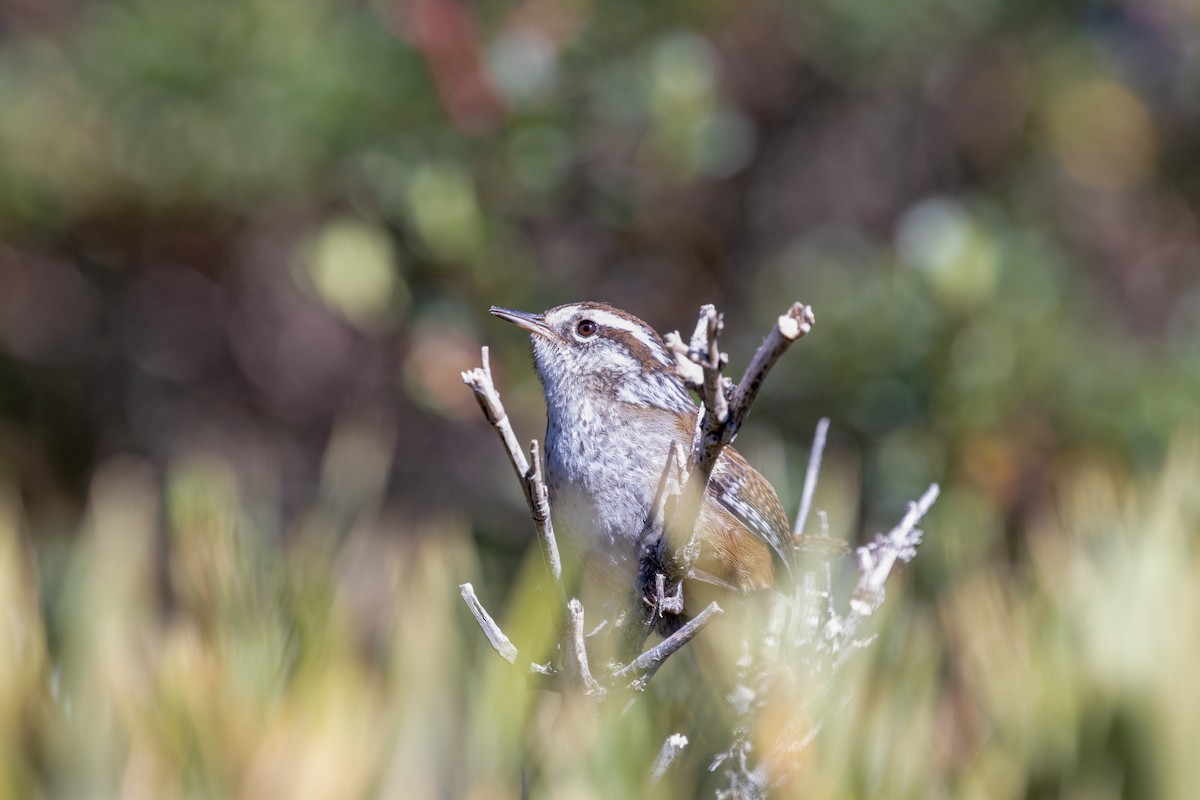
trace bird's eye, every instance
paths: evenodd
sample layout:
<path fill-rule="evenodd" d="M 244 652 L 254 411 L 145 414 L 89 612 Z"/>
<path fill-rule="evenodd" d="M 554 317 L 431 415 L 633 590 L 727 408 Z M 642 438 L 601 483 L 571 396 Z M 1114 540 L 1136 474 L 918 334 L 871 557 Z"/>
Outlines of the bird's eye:
<path fill-rule="evenodd" d="M 584 319 L 578 323 L 576 330 L 581 337 L 590 337 L 596 334 L 598 327 L 597 323 L 589 319 Z"/>

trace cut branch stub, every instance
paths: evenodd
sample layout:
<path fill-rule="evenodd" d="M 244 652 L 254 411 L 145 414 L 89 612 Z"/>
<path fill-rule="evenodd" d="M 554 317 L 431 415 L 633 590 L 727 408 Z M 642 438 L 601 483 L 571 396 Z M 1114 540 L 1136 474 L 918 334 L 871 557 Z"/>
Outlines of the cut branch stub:
<path fill-rule="evenodd" d="M 490 644 L 495 652 L 511 664 L 515 664 L 519 652 L 479 600 L 471 583 L 460 584 L 460 592 Z"/>

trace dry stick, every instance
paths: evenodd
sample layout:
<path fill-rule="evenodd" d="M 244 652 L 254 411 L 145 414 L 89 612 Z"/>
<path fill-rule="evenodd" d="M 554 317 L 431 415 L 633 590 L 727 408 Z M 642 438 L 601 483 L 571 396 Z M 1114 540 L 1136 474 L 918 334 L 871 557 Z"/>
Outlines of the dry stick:
<path fill-rule="evenodd" d="M 564 651 L 564 669 L 572 679 L 577 679 L 584 687 L 587 694 L 602 700 L 606 691 L 595 679 L 590 671 L 584 633 L 584 609 L 582 603 L 574 597 L 568 602 L 567 629 Z"/>
<path fill-rule="evenodd" d="M 797 571 L 798 565 L 796 557 L 795 543 L 804 533 L 821 467 L 830 422 L 829 418 L 821 418 L 817 424 L 804 479 L 800 504 L 793 529 L 793 548 L 791 552 L 793 564 L 793 574 Z M 806 571 L 802 581 L 797 583 L 791 604 L 787 608 L 783 629 L 788 640 L 792 640 L 792 616 L 800 607 L 809 612 L 804 616 L 807 623 L 805 634 L 806 642 L 811 640 L 820 622 L 820 612 L 815 608 L 816 586 L 816 576 Z M 827 560 L 823 565 L 828 583 L 831 571 Z M 825 590 L 829 591 L 830 587 L 826 585 Z"/>
<path fill-rule="evenodd" d="M 857 649 L 854 636 L 864 620 L 878 610 L 884 599 L 883 586 L 897 562 L 909 562 L 915 555 L 923 533 L 915 527 L 937 499 L 940 490 L 937 484 L 932 484 L 917 501 L 909 504 L 909 509 L 899 524 L 886 534 L 877 534 L 872 542 L 857 549 L 860 577 L 850 602 L 850 612 L 840 621 L 829 605 L 826 614 L 830 628 L 827 633 L 834 647 L 830 674 L 837 671 Z M 780 775 L 797 766 L 796 754 L 808 746 L 826 721 L 840 712 L 849 700 L 848 695 L 833 708 L 827 710 L 801 738 L 797 729 L 799 723 L 795 719 L 784 728 L 759 768 L 770 781 L 778 780 Z M 830 691 L 827 681 L 823 691 Z"/>
<path fill-rule="evenodd" d="M 800 504 L 793 530 L 793 535 L 798 536 L 803 535 L 807 519 L 810 512 L 813 497 L 820 470 L 830 422 L 829 418 L 822 418 L 817 424 L 804 480 Z"/>
<path fill-rule="evenodd" d="M 661 529 L 667 514 L 667 504 L 671 498 L 677 496 L 681 489 L 683 481 L 686 477 L 686 457 L 682 444 L 675 442 L 668 452 L 667 460 L 659 480 L 646 530 Z"/>
<path fill-rule="evenodd" d="M 693 334 L 686 345 L 678 332 L 667 333 L 664 341 L 676 360 L 675 371 L 686 385 L 700 394 L 703 400 L 690 459 L 684 456 L 682 446 L 677 444 L 670 451 L 660 479 L 651 513 L 643 530 L 638 587 L 634 594 L 633 609 L 626 617 L 626 630 L 622 640 L 622 657 L 629 657 L 640 651 L 652 627 L 654 617 L 668 611 L 682 613 L 683 598 L 667 598 L 663 589 L 665 577 L 660 570 L 669 571 L 680 577 L 679 588 L 698 555 L 699 543 L 694 534 L 706 479 L 697 491 L 692 477 L 699 438 L 704 424 L 710 416 L 718 416 L 721 424 L 729 418 L 721 369 L 728 359 L 719 351 L 718 339 L 724 321 L 711 303 L 701 307 Z M 671 530 L 688 531 L 689 537 L 685 546 L 674 552 L 669 543 Z M 652 606 L 644 602 L 644 591 L 654 579 L 656 603 Z M 692 488 L 694 502 L 681 501 L 686 486 Z"/>
<path fill-rule="evenodd" d="M 724 328 L 723 317 L 712 304 L 705 304 L 700 309 L 697 325 L 690 341 L 688 356 L 692 363 L 700 367 L 703 378 L 698 387 L 702 402 L 693 439 L 691 460 L 684 473 L 683 500 L 677 502 L 677 517 L 669 529 L 688 533 L 687 542 L 681 550 L 671 554 L 680 574 L 686 576 L 699 554 L 699 544 L 695 528 L 706 487 L 721 448 L 719 446 L 706 469 L 703 460 L 703 443 L 717 430 L 729 422 L 730 411 L 725 389 L 728 381 L 721 373 L 729 360 L 719 347 L 719 337 Z"/>
<path fill-rule="evenodd" d="M 696 327 L 689 343 L 685 345 L 677 332 L 669 333 L 664 339 L 676 362 L 676 371 L 685 384 L 701 393 L 704 403 L 700 410 L 689 463 L 676 465 L 683 473 L 682 486 L 669 487 L 665 496 L 660 492 L 674 472 L 669 461 L 664 471 L 658 502 L 643 534 L 643 561 L 657 549 L 661 557 L 653 561 L 670 561 L 669 568 L 679 580 L 688 574 L 699 552 L 695 530 L 704 494 L 714 466 L 723 449 L 733 438 L 749 411 L 768 371 L 792 343 L 810 331 L 815 321 L 811 308 L 797 301 L 781 316 L 752 359 L 729 404 L 725 397 L 726 380 L 720 373 L 727 359 L 719 350 L 718 339 L 724 323 L 712 304 L 701 307 Z M 632 612 L 627 615 L 628 630 L 624 643 L 624 653 L 637 652 L 648 634 L 655 609 L 645 606 L 638 591 Z M 675 549 L 666 546 L 670 531 L 687 532 L 688 539 L 683 547 Z"/>
<path fill-rule="evenodd" d="M 528 460 L 518 442 L 492 379 L 488 347 L 483 347 L 481 352 L 482 366 L 462 373 L 463 382 L 471 388 L 480 407 L 488 421 L 496 430 L 521 484 L 549 570 L 562 600 L 565 605 L 566 595 L 562 580 L 561 561 L 550 517 L 548 494 L 541 472 L 541 463 L 536 440 L 531 443 Z"/>
<path fill-rule="evenodd" d="M 641 653 L 645 642 L 653 627 L 655 615 L 662 613 L 665 602 L 661 599 L 653 607 L 647 600 L 645 591 L 653 579 L 661 576 L 664 546 L 664 536 L 669 502 L 677 499 L 686 475 L 685 471 L 686 457 L 682 443 L 675 442 L 669 451 L 656 491 L 650 514 L 640 535 L 639 576 L 630 596 L 631 610 L 622 616 L 617 624 L 620 631 L 618 642 L 618 657 L 622 660 L 631 660 Z"/>
<path fill-rule="evenodd" d="M 650 780 L 652 785 L 659 783 L 668 768 L 688 744 L 688 739 L 685 735 L 678 733 L 673 733 L 666 738 L 652 768 Z"/>
<path fill-rule="evenodd" d="M 476 596 L 473 587 L 470 583 L 460 584 L 460 593 L 495 652 L 511 664 L 515 665 L 519 652 Z M 562 691 L 561 673 L 557 672 L 552 666 L 535 663 L 530 663 L 527 679 L 531 689 L 540 689 L 548 691 Z"/>
<path fill-rule="evenodd" d="M 723 424 L 728 418 L 728 404 L 725 395 L 722 371 L 728 360 L 726 355 L 720 351 L 718 340 L 724 328 L 723 315 L 719 314 L 713 305 L 707 304 L 701 308 L 700 317 L 691 345 L 692 356 L 702 368 L 704 377 L 702 392 L 705 407 L 712 409 L 712 419 L 719 424 Z"/>
<path fill-rule="evenodd" d="M 864 619 L 872 615 L 882 603 L 884 596 L 884 584 L 897 561 L 909 562 L 915 555 L 923 533 L 915 527 L 934 503 L 940 491 L 936 483 L 930 486 L 917 502 L 911 503 L 902 521 L 885 535 L 878 533 L 870 544 L 857 548 L 860 577 L 850 601 L 850 611 L 843 621 L 837 634 L 842 645 L 834 666 L 839 667 L 853 650 L 853 638 Z"/>
<path fill-rule="evenodd" d="M 701 306 L 700 315 L 694 332 L 688 343 L 684 343 L 678 331 L 670 332 L 663 337 L 668 350 L 673 355 L 675 362 L 675 371 L 689 389 L 701 392 L 705 377 L 698 355 L 704 352 L 706 345 L 705 339 L 708 327 L 707 310 L 711 305 Z"/>
<path fill-rule="evenodd" d="M 566 592 L 562 577 L 561 562 L 550 515 L 550 506 L 547 487 L 542 474 L 542 464 L 538 441 L 534 439 L 530 441 L 529 456 L 531 466 L 521 482 L 530 508 L 532 518 L 541 543 L 553 581 L 558 589 L 560 601 L 566 600 Z"/>
<path fill-rule="evenodd" d="M 460 591 L 462 596 L 495 652 L 511 664 L 515 664 L 518 653 L 517 649 L 480 602 L 471 583 L 460 584 Z"/>
<path fill-rule="evenodd" d="M 706 409 L 706 419 L 703 429 L 706 435 L 702 438 L 700 452 L 696 462 L 700 471 L 706 475 L 710 473 L 723 448 L 730 442 L 739 429 L 750 409 L 768 373 L 774 364 L 795 341 L 807 334 L 816 322 L 811 308 L 796 301 L 785 314 L 777 318 L 776 324 L 755 354 L 736 387 L 730 400 L 728 418 L 722 422 Z"/>
<path fill-rule="evenodd" d="M 718 615 L 724 612 L 715 600 L 709 604 L 706 608 L 674 633 L 617 671 L 614 676 L 623 679 L 633 678 L 634 688 L 640 691 L 668 658 L 681 649 Z"/>
<path fill-rule="evenodd" d="M 510 460 L 519 477 L 523 478 L 530 468 L 514 433 L 494 384 L 490 368 L 489 348 L 485 346 L 481 348 L 481 367 L 461 373 L 464 383 L 471 388 L 487 420 L 498 431 Z"/>
<path fill-rule="evenodd" d="M 697 433 L 694 438 L 690 470 L 670 528 L 686 532 L 693 538 L 704 493 L 714 467 L 722 451 L 733 439 L 748 413 L 771 367 L 796 340 L 807 334 L 816 322 L 810 307 L 796 301 L 782 316 L 755 353 L 726 407 L 723 397 L 723 379 L 720 372 L 724 358 L 712 354 L 717 350 L 716 339 L 722 328 L 720 317 L 711 306 L 702 307 L 700 316 L 708 336 L 706 355 L 700 364 L 704 374 L 705 403 L 701 410 Z M 691 554 L 696 549 L 690 541 L 684 552 Z M 711 387 L 716 387 L 714 394 L 721 396 L 708 396 Z M 681 573 L 685 574 L 690 564 L 684 564 Z M 702 326 L 698 322 L 697 335 Z"/>
<path fill-rule="evenodd" d="M 574 618 L 567 604 L 565 588 L 562 579 L 561 561 L 551 521 L 548 494 L 541 472 L 541 462 L 537 440 L 531 441 L 528 459 L 521 449 L 492 378 L 488 347 L 481 349 L 481 367 L 461 373 L 464 383 L 470 387 L 485 417 L 498 433 L 506 453 L 522 487 L 548 568 L 562 604 L 568 613 L 568 624 Z M 475 595 L 469 583 L 461 587 L 464 598 L 495 651 L 511 663 L 515 663 L 517 651 Z M 586 664 L 586 652 L 579 670 L 580 658 L 571 646 L 565 656 L 568 666 L 576 666 L 575 673 L 583 682 L 586 689 L 591 693 L 594 682 Z M 542 688 L 559 688 L 553 669 L 544 665 L 530 664 L 531 678 L 538 681 Z"/>

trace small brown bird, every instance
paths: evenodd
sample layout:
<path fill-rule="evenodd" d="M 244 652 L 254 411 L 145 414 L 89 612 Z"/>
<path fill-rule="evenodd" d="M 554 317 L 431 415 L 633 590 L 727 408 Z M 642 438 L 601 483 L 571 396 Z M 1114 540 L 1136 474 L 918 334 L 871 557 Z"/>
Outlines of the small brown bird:
<path fill-rule="evenodd" d="M 536 369 L 543 385 L 547 406 L 546 469 L 553 524 L 560 536 L 582 559 L 586 577 L 610 599 L 624 598 L 637 581 L 640 538 L 651 510 L 668 455 L 676 442 L 690 448 L 699 408 L 674 368 L 674 362 L 662 339 L 649 325 L 629 313 L 599 302 L 576 302 L 537 314 L 492 307 L 491 313 L 530 332 Z M 789 570 L 790 530 L 774 488 L 730 446 L 717 461 L 702 504 L 696 531 L 702 547 L 693 571 L 695 579 L 729 590 L 747 592 L 774 586 L 777 565 Z"/>

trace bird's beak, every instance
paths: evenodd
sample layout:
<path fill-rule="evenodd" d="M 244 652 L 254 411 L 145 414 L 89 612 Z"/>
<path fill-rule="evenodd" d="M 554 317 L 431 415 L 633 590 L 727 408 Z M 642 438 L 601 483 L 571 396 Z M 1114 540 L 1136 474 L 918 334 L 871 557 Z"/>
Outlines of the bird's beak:
<path fill-rule="evenodd" d="M 544 315 L 502 308 L 493 306 L 489 309 L 492 315 L 509 322 L 533 333 L 547 337 L 554 337 L 554 332 L 545 322 Z"/>

